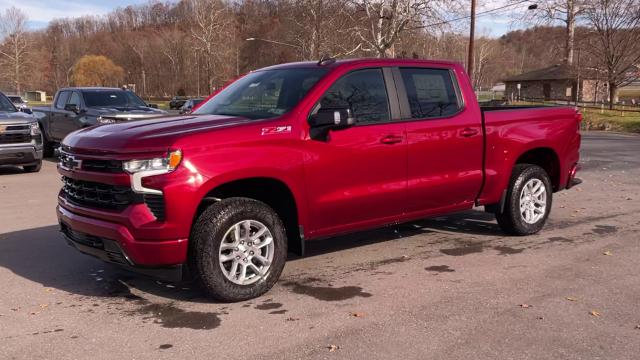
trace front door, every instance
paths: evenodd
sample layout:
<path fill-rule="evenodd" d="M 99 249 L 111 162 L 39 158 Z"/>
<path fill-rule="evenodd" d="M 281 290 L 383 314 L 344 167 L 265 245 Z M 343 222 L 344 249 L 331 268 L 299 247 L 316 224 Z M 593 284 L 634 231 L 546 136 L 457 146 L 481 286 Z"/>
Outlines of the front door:
<path fill-rule="evenodd" d="M 307 189 L 311 214 L 308 226 L 310 235 L 322 236 L 392 221 L 402 215 L 406 198 L 407 144 L 404 124 L 392 122 L 387 87 L 382 69 L 374 68 L 353 71 L 338 79 L 323 96 L 316 108 L 325 107 L 331 108 L 349 106 L 356 120 L 356 125 L 346 129 L 332 131 L 326 140 L 309 140 L 309 157 L 305 165 Z"/>

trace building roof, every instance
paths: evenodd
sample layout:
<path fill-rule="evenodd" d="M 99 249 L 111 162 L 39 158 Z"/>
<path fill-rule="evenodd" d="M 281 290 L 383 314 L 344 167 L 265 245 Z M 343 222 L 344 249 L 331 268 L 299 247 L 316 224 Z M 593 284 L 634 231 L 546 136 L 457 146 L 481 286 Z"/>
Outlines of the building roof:
<path fill-rule="evenodd" d="M 527 72 L 507 78 L 505 82 L 529 81 L 548 80 L 561 80 L 576 79 L 578 74 L 577 68 L 566 64 L 557 64 L 552 66 Z M 579 76 L 582 78 L 595 78 L 592 71 L 583 68 Z"/>

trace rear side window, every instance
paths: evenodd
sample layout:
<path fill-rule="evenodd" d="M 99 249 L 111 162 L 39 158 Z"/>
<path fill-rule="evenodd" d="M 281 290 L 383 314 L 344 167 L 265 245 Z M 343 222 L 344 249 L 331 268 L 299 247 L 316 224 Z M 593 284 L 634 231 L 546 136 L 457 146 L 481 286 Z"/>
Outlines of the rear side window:
<path fill-rule="evenodd" d="M 59 94 L 57 99 L 56 100 L 55 107 L 58 109 L 64 109 L 70 94 L 70 92 L 68 91 L 64 91 Z"/>
<path fill-rule="evenodd" d="M 461 104 L 449 70 L 445 69 L 405 68 L 401 68 L 400 71 L 404 82 L 411 111 L 412 117 L 416 119 L 433 118 L 447 116 L 454 114 L 460 110 Z"/>
<path fill-rule="evenodd" d="M 325 94 L 320 102 L 321 108 L 342 108 L 347 107 L 351 109 L 355 118 L 357 123 L 370 123 L 385 122 L 390 120 L 389 106 L 387 93 L 383 76 L 381 69 L 366 69 L 352 72 L 337 80 Z"/>

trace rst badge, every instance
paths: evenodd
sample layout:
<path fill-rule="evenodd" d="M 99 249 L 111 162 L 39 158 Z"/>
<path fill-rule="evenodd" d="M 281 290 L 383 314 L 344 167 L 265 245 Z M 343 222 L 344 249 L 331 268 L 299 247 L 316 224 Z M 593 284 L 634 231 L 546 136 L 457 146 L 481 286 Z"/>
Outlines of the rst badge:
<path fill-rule="evenodd" d="M 261 136 L 262 135 L 278 134 L 283 133 L 290 133 L 292 128 L 291 126 L 275 126 L 271 127 L 266 127 L 262 128 Z"/>

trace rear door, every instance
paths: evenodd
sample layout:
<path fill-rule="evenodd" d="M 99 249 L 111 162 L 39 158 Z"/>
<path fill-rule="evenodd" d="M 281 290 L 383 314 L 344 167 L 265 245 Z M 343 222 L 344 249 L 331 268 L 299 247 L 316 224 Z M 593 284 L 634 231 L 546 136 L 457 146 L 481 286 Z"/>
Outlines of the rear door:
<path fill-rule="evenodd" d="M 62 140 L 64 136 L 64 125 L 68 118 L 70 112 L 63 110 L 71 94 L 71 91 L 64 90 L 60 92 L 56 98 L 54 103 L 51 109 L 50 120 L 50 132 L 53 140 L 58 141 Z"/>
<path fill-rule="evenodd" d="M 468 207 L 474 202 L 482 185 L 483 137 L 481 119 L 481 115 L 477 106 L 466 106 L 462 96 L 453 70 L 448 68 L 400 68 L 393 70 L 397 85 L 405 91 L 399 91 L 400 101 L 404 117 L 411 119 L 406 124 L 408 147 L 408 190 L 406 210 L 409 214 L 430 213 Z"/>
<path fill-rule="evenodd" d="M 390 69 L 368 68 L 350 72 L 338 79 L 322 97 L 315 110 L 324 107 L 350 107 L 356 120 L 356 125 L 346 129 L 331 131 L 327 140 L 309 140 L 310 155 L 305 167 L 311 213 L 309 228 L 311 234 L 322 236 L 356 229 L 390 221 L 401 216 L 406 198 L 407 144 L 404 124 L 395 121 L 400 114 Z"/>

